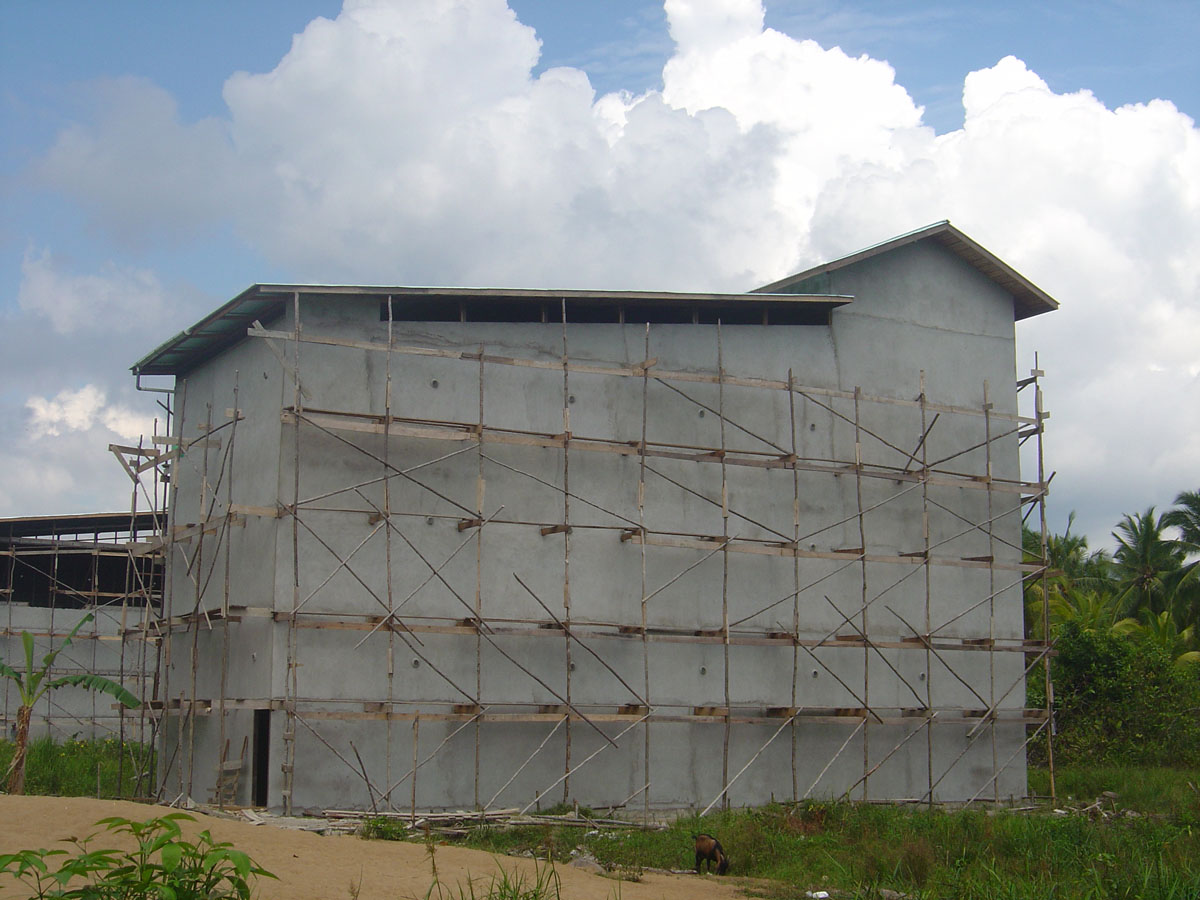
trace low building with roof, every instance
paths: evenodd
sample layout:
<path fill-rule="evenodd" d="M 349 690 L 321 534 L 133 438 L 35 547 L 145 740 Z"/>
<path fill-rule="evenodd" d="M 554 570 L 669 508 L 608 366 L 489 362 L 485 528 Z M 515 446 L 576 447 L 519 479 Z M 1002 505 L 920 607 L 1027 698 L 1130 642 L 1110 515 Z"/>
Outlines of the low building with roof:
<path fill-rule="evenodd" d="M 170 377 L 171 428 L 155 452 L 131 460 L 170 479 L 158 692 L 163 793 L 289 809 L 526 808 L 563 801 L 643 811 L 820 796 L 920 800 L 1002 799 L 1025 794 L 1025 744 L 1047 726 L 1043 711 L 1025 708 L 1024 675 L 1046 649 L 1024 639 L 1021 522 L 1045 497 L 1045 476 L 1020 472 L 1020 445 L 1039 447 L 1044 419 L 1036 373 L 1016 375 L 1014 322 L 1056 309 L 1056 301 L 946 221 L 744 294 L 285 284 L 255 285 L 136 363 L 138 381 Z"/>

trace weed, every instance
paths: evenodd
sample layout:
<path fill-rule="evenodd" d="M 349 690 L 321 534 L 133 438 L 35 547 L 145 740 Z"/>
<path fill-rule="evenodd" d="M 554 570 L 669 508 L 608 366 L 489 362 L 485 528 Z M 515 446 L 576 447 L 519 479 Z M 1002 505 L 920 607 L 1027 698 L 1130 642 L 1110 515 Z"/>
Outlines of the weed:
<path fill-rule="evenodd" d="M 101 900 L 105 898 L 234 898 L 249 900 L 253 878 L 276 876 L 254 863 L 250 857 L 227 842 L 215 842 L 207 830 L 199 832 L 194 842 L 184 839 L 179 822 L 195 820 L 184 813 L 172 813 L 140 822 L 121 817 L 105 818 L 96 823 L 107 832 L 132 835 L 138 844 L 134 852 L 90 848 L 101 831 L 82 839 L 69 839 L 77 853 L 62 849 L 24 850 L 0 856 L 0 875 L 7 875 L 34 891 L 29 900 L 53 897 L 69 900 Z"/>
<path fill-rule="evenodd" d="M 28 741 L 24 793 L 42 795 L 98 797 L 103 799 L 130 798 L 151 790 L 154 784 L 155 754 L 152 747 L 135 742 L 122 743 L 114 739 L 70 739 L 59 743 L 48 736 Z M 0 770 L 7 769 L 14 751 L 13 742 L 0 739 Z"/>
<path fill-rule="evenodd" d="M 365 839 L 396 841 L 408 840 L 410 833 L 408 827 L 403 823 L 384 816 L 366 817 L 359 829 L 359 835 Z"/>

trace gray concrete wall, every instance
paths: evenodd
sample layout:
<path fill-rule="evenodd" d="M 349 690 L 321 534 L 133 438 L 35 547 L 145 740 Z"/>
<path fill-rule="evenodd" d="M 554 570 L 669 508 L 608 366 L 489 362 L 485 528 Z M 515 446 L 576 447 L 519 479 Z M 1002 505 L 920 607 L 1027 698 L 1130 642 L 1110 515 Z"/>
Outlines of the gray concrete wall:
<path fill-rule="evenodd" d="M 474 515 L 479 457 L 474 444 L 301 428 L 280 424 L 280 408 L 292 404 L 291 380 L 260 338 L 244 342 L 191 374 L 181 383 L 178 422 L 183 437 L 236 404 L 243 411 L 230 457 L 227 426 L 221 446 L 190 452 L 175 471 L 175 525 L 224 514 L 228 503 L 272 508 L 295 500 L 297 455 L 301 521 L 257 515 L 211 536 L 189 574 L 176 551 L 170 581 L 172 614 L 223 603 L 225 554 L 229 553 L 229 603 L 267 612 L 174 636 L 168 693 L 264 706 L 287 698 L 288 625 L 266 616 L 293 610 L 344 625 L 397 607 L 405 622 L 446 626 L 473 613 L 478 576 L 485 619 L 550 620 L 513 573 L 562 617 L 565 537 L 522 524 L 488 523 L 481 537 L 457 523 Z M 793 796 L 793 778 L 802 793 L 848 740 L 812 792 L 838 796 L 879 763 L 865 790 L 870 798 L 919 797 L 928 789 L 931 757 L 939 799 L 968 798 L 1012 757 L 999 779 L 1001 796 L 1024 794 L 1023 725 L 1000 725 L 969 744 L 959 708 L 984 708 L 1015 684 L 1001 708 L 1023 706 L 1022 653 L 949 650 L 934 658 L 919 650 L 822 647 L 809 651 L 778 642 L 729 646 L 729 693 L 734 711 L 789 706 L 911 708 L 929 702 L 943 718 L 884 760 L 921 720 L 855 729 L 860 720 L 803 722 L 779 735 L 729 791 L 735 805 Z M 929 401 L 982 409 L 984 381 L 997 413 L 1015 411 L 1012 300 L 991 282 L 932 242 L 924 241 L 834 273 L 832 291 L 857 296 L 825 326 L 731 326 L 720 330 L 727 375 L 770 378 L 900 400 L 917 399 L 924 371 Z M 298 807 L 365 807 L 372 799 L 350 764 L 357 749 L 378 794 L 405 775 L 413 755 L 413 722 L 360 717 L 383 708 L 422 715 L 416 746 L 422 760 L 462 723 L 434 718 L 476 695 L 476 637 L 470 633 L 398 635 L 331 626 L 295 630 L 297 725 L 293 803 Z M 943 624 L 990 594 L 996 598 L 944 626 L 944 638 L 1020 638 L 1022 625 L 1018 572 L 930 565 L 927 626 L 924 566 L 730 553 L 727 559 L 729 620 L 744 634 L 791 630 L 797 570 L 799 637 L 817 640 L 864 624 L 872 639 L 895 642 Z M 803 549 L 819 552 L 859 547 L 881 557 L 921 551 L 926 508 L 934 557 L 1019 561 L 1018 495 L 952 486 L 920 484 L 839 474 L 730 466 L 726 470 L 731 536 L 769 541 L 791 536 L 796 482 Z M 579 628 L 641 623 L 643 548 L 606 526 L 637 523 L 639 457 L 569 451 L 571 618 Z M 570 796 L 595 807 L 622 801 L 650 779 L 654 806 L 706 805 L 722 789 L 723 724 L 660 721 L 651 726 L 648 774 L 643 726 L 635 727 L 571 778 Z M 793 438 L 787 392 L 735 386 L 677 383 L 690 400 L 651 379 L 647 394 L 647 439 L 719 447 L 723 407 L 726 446 L 741 450 L 790 449 Z M 585 642 L 640 693 L 648 659 L 651 707 L 661 717 L 725 703 L 725 649 L 720 642 L 651 640 L 608 629 Z M 553 721 L 480 723 L 477 785 L 475 724 L 463 729 L 418 771 L 418 806 L 467 806 L 490 799 L 553 728 Z M 530 713 L 561 701 L 499 652 L 505 651 L 562 695 L 567 689 L 565 637 L 528 631 L 483 642 L 479 657 L 480 699 L 492 713 Z M 551 525 L 564 519 L 564 451 L 487 443 L 485 516 Z M 479 366 L 473 361 L 391 354 L 391 408 L 397 417 L 475 422 L 479 414 Z M 299 361 L 305 408 L 382 415 L 388 371 L 387 353 L 305 343 Z M 721 508 L 671 484 L 669 478 L 720 501 L 720 464 L 650 458 L 645 491 L 646 526 L 653 531 L 721 535 Z M 484 424 L 519 431 L 562 432 L 562 371 L 488 364 L 484 373 Z M 555 362 L 564 351 L 561 325 L 396 322 L 397 343 Z M 989 448 L 984 417 L 942 414 L 927 438 L 928 459 L 977 477 L 1018 478 L 1013 423 L 992 421 Z M 570 373 L 571 434 L 635 442 L 641 438 L 642 379 Z M 648 602 L 650 628 L 720 630 L 726 561 L 718 552 Z M 854 400 L 815 394 L 795 398 L 795 449 L 801 459 L 854 461 L 856 436 Z M 904 467 L 930 421 L 918 407 L 862 402 L 856 432 L 864 464 Z M 304 296 L 303 333 L 355 341 L 386 342 L 377 299 Z M 654 325 L 649 354 L 661 369 L 715 373 L 719 346 L 716 326 Z M 181 749 L 168 784 L 207 791 L 220 742 L 219 717 L 210 713 L 165 737 Z M 568 325 L 571 361 L 634 365 L 646 357 L 644 326 Z M 610 712 L 636 698 L 577 643 L 572 646 L 571 700 L 584 711 Z M 568 729 L 560 729 L 495 803 L 520 806 L 541 792 L 560 800 Z M 655 591 L 704 555 L 698 549 L 651 546 L 644 551 L 646 590 Z M 728 773 L 737 773 L 781 723 L 766 719 L 730 728 Z M 403 468 L 464 448 L 467 452 L 388 482 L 393 534 L 377 518 L 385 503 L 380 458 Z M 286 713 L 272 712 L 270 803 L 280 804 Z M 606 743 L 587 723 L 569 727 L 573 765 Z M 225 738 L 248 728 L 240 712 L 227 714 Z M 406 779 L 392 790 L 393 805 L 412 802 Z M 191 688 L 192 644 L 201 663 Z M 611 737 L 627 725 L 602 724 Z M 436 580 L 421 556 L 442 570 Z"/>

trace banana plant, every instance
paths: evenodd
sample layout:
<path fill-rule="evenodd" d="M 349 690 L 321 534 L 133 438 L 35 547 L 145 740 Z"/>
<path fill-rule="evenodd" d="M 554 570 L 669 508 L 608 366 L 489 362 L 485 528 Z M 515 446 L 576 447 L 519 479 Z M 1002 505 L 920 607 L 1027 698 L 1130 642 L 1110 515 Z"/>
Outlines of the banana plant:
<path fill-rule="evenodd" d="M 130 708 L 140 706 L 140 701 L 124 687 L 104 677 L 89 673 L 74 674 L 52 679 L 47 678 L 56 659 L 71 643 L 80 628 L 95 617 L 89 613 L 82 618 L 58 647 L 43 657 L 40 668 L 34 669 L 34 637 L 25 630 L 21 635 L 25 658 L 24 672 L 20 672 L 0 660 L 0 675 L 14 682 L 20 699 L 17 721 L 16 745 L 13 757 L 5 776 L 7 792 L 11 794 L 22 794 L 24 790 L 26 753 L 33 706 L 48 692 L 64 687 L 81 687 L 114 697 L 119 703 Z"/>

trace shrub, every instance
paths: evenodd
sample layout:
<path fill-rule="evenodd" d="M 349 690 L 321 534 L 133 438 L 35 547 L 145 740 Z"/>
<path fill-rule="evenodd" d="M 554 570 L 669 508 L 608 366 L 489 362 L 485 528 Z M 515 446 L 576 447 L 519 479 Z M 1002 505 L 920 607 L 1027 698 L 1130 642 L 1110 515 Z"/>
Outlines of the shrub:
<path fill-rule="evenodd" d="M 1200 672 L 1196 666 L 1177 666 L 1168 652 L 1151 642 L 1132 641 L 1114 634 L 1083 630 L 1071 622 L 1061 628 L 1055 645 L 1057 652 L 1051 664 L 1057 732 L 1055 739 L 1055 760 L 1065 765 L 1200 766 Z M 1029 680 L 1030 705 L 1044 705 L 1044 679 L 1034 676 Z M 1030 762 L 1041 763 L 1046 758 L 1044 741 L 1031 745 Z"/>
<path fill-rule="evenodd" d="M 131 834 L 139 845 L 133 852 L 89 848 L 99 832 L 83 839 L 70 839 L 78 852 L 73 857 L 68 850 L 26 850 L 0 855 L 0 874 L 8 874 L 34 891 L 29 900 L 54 897 L 72 900 L 154 897 L 166 900 L 190 900 L 194 898 L 237 898 L 247 900 L 251 895 L 251 880 L 258 877 L 276 877 L 227 842 L 215 842 L 207 830 L 201 831 L 194 842 L 184 839 L 178 822 L 195 820 L 184 813 L 172 813 L 142 822 L 114 816 L 95 823 L 109 832 Z"/>

